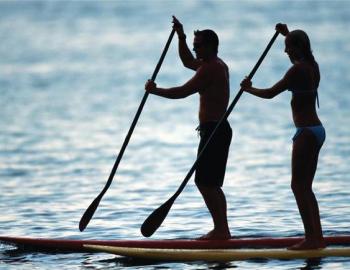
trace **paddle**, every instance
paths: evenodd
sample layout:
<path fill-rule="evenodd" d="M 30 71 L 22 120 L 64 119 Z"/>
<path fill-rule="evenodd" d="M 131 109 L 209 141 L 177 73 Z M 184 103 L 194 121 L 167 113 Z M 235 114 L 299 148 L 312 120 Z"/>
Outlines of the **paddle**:
<path fill-rule="evenodd" d="M 141 102 L 128 132 L 125 139 L 120 151 L 115 162 L 105 186 L 101 192 L 94 200 L 86 210 L 81 219 L 79 223 L 79 230 L 82 231 L 86 228 L 98 206 L 102 198 L 110 186 L 119 164 L 135 127 L 142 110 L 149 94 L 148 92 L 145 92 Z M 174 28 L 170 34 L 158 63 L 153 73 L 151 80 L 154 81 L 159 71 L 162 64 L 171 42 L 175 32 Z"/>
<path fill-rule="evenodd" d="M 190 170 L 174 195 L 171 197 L 151 214 L 144 222 L 141 227 L 141 232 L 145 237 L 149 237 L 157 230 L 164 220 L 177 197 L 178 197 L 185 187 L 187 183 L 191 177 L 196 168 L 199 159 L 212 138 L 214 134 L 220 125 L 224 121 L 225 121 L 231 112 L 238 101 L 244 90 L 240 89 L 238 93 L 230 105 L 227 110 L 214 129 L 206 143 L 198 155 L 196 160 Z M 266 48 L 256 64 L 253 69 L 248 76 L 249 79 L 252 79 L 255 73 L 264 59 L 272 45 L 276 39 L 279 33 L 276 30 L 276 32 L 268 44 Z"/>

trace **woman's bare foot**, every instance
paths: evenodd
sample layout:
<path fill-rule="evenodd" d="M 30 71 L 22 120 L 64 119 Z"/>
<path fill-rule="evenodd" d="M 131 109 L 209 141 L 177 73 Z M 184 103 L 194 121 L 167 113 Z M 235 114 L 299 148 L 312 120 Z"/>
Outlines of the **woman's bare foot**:
<path fill-rule="evenodd" d="M 287 248 L 289 250 L 303 250 L 318 249 L 322 249 L 326 247 L 326 245 L 323 239 L 321 240 L 307 240 L 305 239 L 299 243 L 296 244 L 292 246 Z"/>
<path fill-rule="evenodd" d="M 224 232 L 220 231 L 213 229 L 215 230 L 210 231 L 209 233 L 198 238 L 198 240 L 226 240 L 231 238 L 230 232 Z"/>

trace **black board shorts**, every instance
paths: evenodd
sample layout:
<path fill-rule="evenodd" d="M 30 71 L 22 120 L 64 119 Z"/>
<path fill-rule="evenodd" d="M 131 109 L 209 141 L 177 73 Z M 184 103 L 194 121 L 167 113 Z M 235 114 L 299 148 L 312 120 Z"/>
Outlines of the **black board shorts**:
<path fill-rule="evenodd" d="M 195 179 L 196 186 L 222 187 L 224 180 L 229 149 L 232 137 L 232 130 L 227 120 L 222 122 L 202 154 L 199 158 L 196 168 Z M 197 157 L 201 151 L 218 123 L 219 122 L 208 122 L 200 125 L 197 129 L 199 132 L 200 138 L 200 142 L 198 148 Z"/>

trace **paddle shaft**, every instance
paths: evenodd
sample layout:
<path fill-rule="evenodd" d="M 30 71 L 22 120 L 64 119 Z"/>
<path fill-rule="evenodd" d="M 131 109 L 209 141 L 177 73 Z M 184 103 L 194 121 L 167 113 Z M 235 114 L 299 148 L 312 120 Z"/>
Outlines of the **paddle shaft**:
<path fill-rule="evenodd" d="M 97 208 L 100 201 L 110 186 L 113 180 L 113 178 L 117 170 L 119 164 L 123 156 L 125 150 L 128 144 L 138 120 L 143 108 L 149 94 L 146 90 L 145 93 L 139 106 L 123 144 L 114 164 L 108 179 L 102 191 L 101 192 L 90 205 L 85 212 L 80 221 L 79 226 L 80 231 L 84 230 L 91 219 L 94 213 Z M 170 45 L 175 32 L 174 28 L 170 34 L 156 67 L 151 78 L 152 82 L 155 80 L 160 69 L 167 52 Z"/>
<path fill-rule="evenodd" d="M 118 156 L 111 171 L 111 172 L 105 187 L 102 192 L 104 192 L 105 193 L 111 184 L 119 164 L 133 132 L 143 108 L 149 94 L 149 93 L 145 91 L 145 93 L 140 104 L 135 116 L 133 120 L 130 128 L 127 134 L 125 139 Z M 175 30 L 172 30 L 159 60 L 151 78 L 152 81 L 156 81 L 155 80 L 160 69 L 167 52 L 175 32 Z"/>
<path fill-rule="evenodd" d="M 176 199 L 178 197 L 185 187 L 195 170 L 199 160 L 217 130 L 222 123 L 226 120 L 238 101 L 241 96 L 244 90 L 241 88 L 230 105 L 225 113 L 215 127 L 202 149 L 197 156 L 196 160 L 183 181 L 174 195 L 152 213 L 145 221 L 142 225 L 141 230 L 142 234 L 148 237 L 152 235 L 158 228 L 164 220 L 172 205 Z M 252 70 L 248 76 L 249 79 L 252 79 L 254 75 L 264 59 L 277 37 L 279 33 L 276 31 L 269 43 Z"/>

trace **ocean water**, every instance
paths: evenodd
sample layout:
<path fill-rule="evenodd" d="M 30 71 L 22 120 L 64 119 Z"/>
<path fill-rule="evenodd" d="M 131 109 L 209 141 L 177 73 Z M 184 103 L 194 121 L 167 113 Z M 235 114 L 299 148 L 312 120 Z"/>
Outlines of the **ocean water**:
<path fill-rule="evenodd" d="M 219 55 L 230 67 L 231 99 L 237 94 L 240 82 L 251 70 L 274 33 L 274 25 L 279 22 L 286 22 L 290 29 L 303 29 L 309 34 L 315 56 L 320 66 L 322 78 L 319 89 L 320 104 L 319 115 L 327 131 L 327 139 L 321 152 L 314 187 L 319 203 L 324 235 L 349 234 L 350 214 L 349 200 L 350 142 L 350 69 L 349 65 L 350 47 L 349 23 L 350 1 L 239 1 L 172 1 L 168 0 L 130 1 L 12 1 L 0 1 L 0 235 L 86 239 L 141 239 L 140 226 L 148 215 L 175 192 L 195 160 L 198 138 L 195 129 L 197 125 L 198 94 L 182 100 L 168 100 L 153 96 L 149 97 L 111 186 L 86 230 L 79 233 L 78 223 L 83 212 L 103 188 L 144 93 L 144 83 L 151 76 L 171 30 L 171 16 L 175 15 L 183 22 L 190 46 L 193 30 L 211 28 L 218 33 L 220 40 Z M 243 94 L 229 118 L 234 133 L 230 151 L 224 187 L 228 203 L 228 217 L 232 236 L 268 236 L 275 237 L 303 235 L 303 228 L 290 187 L 290 166 L 291 138 L 294 132 L 290 109 L 290 93 L 286 92 L 269 101 Z M 0 269 L 196 269 L 350 269 L 350 258 L 325 258 L 319 261 L 289 260 L 238 261 L 224 264 L 199 262 L 183 263 L 140 263 L 105 254 L 50 254 L 18 251 L 9 246 L 0 245 Z M 212 229 L 211 219 L 194 184 L 191 180 L 175 203 L 167 218 L 151 239 L 195 238 Z M 253 80 L 254 84 L 262 87 L 269 86 L 281 78 L 291 64 L 284 52 L 284 39 L 279 36 Z M 162 87 L 184 84 L 194 73 L 182 66 L 177 54 L 177 41 L 175 36 L 156 81 Z"/>

